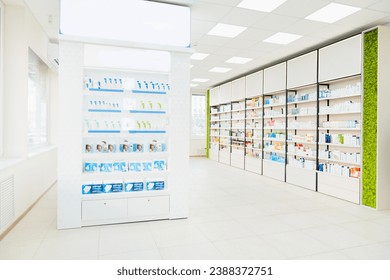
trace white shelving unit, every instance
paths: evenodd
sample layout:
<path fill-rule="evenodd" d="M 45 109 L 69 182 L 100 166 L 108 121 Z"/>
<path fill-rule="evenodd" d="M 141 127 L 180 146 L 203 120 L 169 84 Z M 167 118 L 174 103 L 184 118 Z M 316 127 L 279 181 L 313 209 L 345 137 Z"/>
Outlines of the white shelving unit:
<path fill-rule="evenodd" d="M 188 120 L 189 101 L 181 94 L 189 91 L 189 53 L 185 51 L 179 52 L 143 50 L 133 48 L 91 44 L 87 42 L 66 41 L 64 38 L 60 43 L 60 56 L 62 61 L 59 72 L 60 82 L 60 116 L 59 125 L 61 132 L 58 157 L 59 163 L 58 186 L 58 228 L 64 228 L 163 219 L 188 218 L 188 194 L 185 182 L 188 172 L 188 141 L 175 139 L 172 135 L 189 135 L 189 128 L 183 125 L 183 121 Z M 152 57 L 161 59 L 157 69 L 150 69 L 147 63 L 143 66 L 135 64 L 130 57 L 135 57 L 147 62 Z M 117 59 L 118 52 L 127 59 Z M 171 84 L 175 85 L 173 90 Z"/>
<path fill-rule="evenodd" d="M 219 162 L 229 165 L 230 165 L 231 161 L 231 113 L 232 115 L 231 108 L 231 103 L 226 103 L 228 104 L 223 104 L 219 106 L 220 114 L 220 126 L 219 149 Z"/>
<path fill-rule="evenodd" d="M 288 88 L 287 93 L 287 147 L 286 182 L 315 191 L 316 187 L 317 141 L 317 74 L 317 51 L 315 51 L 293 59 L 287 62 L 287 84 Z"/>
<path fill-rule="evenodd" d="M 361 36 L 359 35 L 324 48 L 319 51 L 320 59 L 319 113 L 319 122 L 318 187 L 318 191 L 359 204 L 360 200 L 361 144 L 362 103 L 361 96 Z"/>
<path fill-rule="evenodd" d="M 263 111 L 263 100 L 262 96 L 257 96 L 246 99 L 246 125 L 245 132 L 246 136 L 245 141 L 245 169 L 255 173 L 262 174 L 262 154 L 263 132 L 263 117 L 262 119 Z"/>

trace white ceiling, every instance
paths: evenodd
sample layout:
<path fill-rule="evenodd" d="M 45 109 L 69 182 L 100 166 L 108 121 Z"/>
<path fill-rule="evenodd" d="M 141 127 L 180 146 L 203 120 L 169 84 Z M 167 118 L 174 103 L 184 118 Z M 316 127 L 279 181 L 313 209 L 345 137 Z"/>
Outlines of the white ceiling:
<path fill-rule="evenodd" d="M 210 81 L 203 83 L 197 83 L 199 86 L 193 88 L 194 91 L 203 91 L 223 82 L 260 68 L 266 65 L 303 51 L 370 27 L 382 24 L 390 25 L 390 0 L 333 0 L 337 3 L 351 5 L 362 9 L 356 13 L 333 24 L 314 22 L 303 18 L 333 1 L 327 0 L 288 0 L 283 4 L 270 13 L 253 11 L 236 7 L 242 0 L 170 0 L 158 2 L 173 2 L 191 6 L 192 18 L 191 43 L 196 52 L 209 53 L 208 57 L 201 61 L 192 60 L 191 79 L 198 78 L 206 78 Z M 59 0 L 23 0 L 25 2 L 44 29 L 51 41 L 56 41 L 59 28 Z M 235 38 L 228 38 L 206 35 L 217 23 L 233 24 L 248 27 L 245 31 Z M 268 37 L 277 32 L 283 32 L 299 34 L 302 38 L 287 45 L 280 45 L 262 42 Z M 253 60 L 243 65 L 225 63 L 231 56 L 236 56 L 252 58 Z M 226 73 L 213 73 L 208 71 L 214 67 L 226 67 L 233 69 Z M 18 2 L 22 0 L 6 0 L 6 4 L 12 2 Z"/>

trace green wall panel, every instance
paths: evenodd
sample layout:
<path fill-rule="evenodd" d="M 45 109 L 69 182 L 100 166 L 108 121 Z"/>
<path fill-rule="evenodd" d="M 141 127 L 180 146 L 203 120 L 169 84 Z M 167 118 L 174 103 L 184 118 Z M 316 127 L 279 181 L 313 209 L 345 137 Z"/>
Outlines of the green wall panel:
<path fill-rule="evenodd" d="M 378 53 L 378 29 L 375 29 L 364 34 L 364 69 L 363 67 L 364 76 L 363 111 L 363 158 L 362 181 L 362 204 L 376 209 L 376 188 L 377 182 L 376 178 L 377 172 L 377 105 Z"/>

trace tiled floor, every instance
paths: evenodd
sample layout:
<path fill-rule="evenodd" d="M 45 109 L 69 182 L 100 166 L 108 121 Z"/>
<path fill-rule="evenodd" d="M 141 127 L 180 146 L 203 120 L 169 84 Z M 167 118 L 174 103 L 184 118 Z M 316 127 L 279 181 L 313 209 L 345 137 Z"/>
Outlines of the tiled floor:
<path fill-rule="evenodd" d="M 204 159 L 196 158 L 191 160 L 190 197 L 190 218 L 185 220 L 161 221 L 82 228 L 67 230 L 56 230 L 56 188 L 51 189 L 28 214 L 0 243 L 0 259 L 338 259 L 390 259 L 390 211 L 375 211 L 330 197 Z"/>

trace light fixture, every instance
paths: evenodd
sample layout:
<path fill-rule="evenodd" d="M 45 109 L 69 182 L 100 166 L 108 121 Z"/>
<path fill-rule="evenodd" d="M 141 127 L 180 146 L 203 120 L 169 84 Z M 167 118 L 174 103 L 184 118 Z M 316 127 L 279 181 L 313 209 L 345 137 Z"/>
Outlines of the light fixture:
<path fill-rule="evenodd" d="M 233 70 L 231 68 L 219 67 L 215 67 L 211 69 L 210 68 L 209 72 L 221 73 L 225 73 L 231 71 L 229 70 Z"/>
<path fill-rule="evenodd" d="M 252 58 L 238 57 L 233 57 L 229 59 L 225 62 L 227 63 L 242 64 L 243 64 L 247 63 L 252 60 Z"/>
<path fill-rule="evenodd" d="M 190 83 L 190 87 L 197 87 L 198 85 L 199 84 Z"/>
<path fill-rule="evenodd" d="M 275 34 L 264 40 L 263 42 L 286 45 L 302 37 L 301 35 L 287 33 L 279 32 Z"/>
<path fill-rule="evenodd" d="M 193 53 L 190 58 L 194 60 L 202 60 L 206 58 L 208 55 L 209 57 L 209 54 L 203 53 Z"/>
<path fill-rule="evenodd" d="M 332 2 L 326 6 L 318 10 L 305 18 L 305 19 L 322 22 L 329 23 L 333 23 L 354 13 L 360 10 L 361 10 L 361 8 L 345 5 Z"/>
<path fill-rule="evenodd" d="M 98 0 L 85 0 L 81 1 L 73 0 L 60 0 L 60 30 L 61 34 L 74 37 L 102 39 L 141 43 L 164 45 L 183 47 L 189 47 L 190 43 L 190 8 L 181 6 L 149 1 L 110 0 L 110 1 Z"/>
<path fill-rule="evenodd" d="M 203 83 L 209 81 L 209 79 L 205 78 L 196 78 L 192 79 L 192 82 L 198 82 Z"/>
<path fill-rule="evenodd" d="M 267 0 L 242 0 L 237 6 L 237 7 L 242 8 L 259 11 L 266 12 L 270 12 L 272 11 L 287 1 L 285 0 L 271 0 L 273 1 Z"/>
<path fill-rule="evenodd" d="M 227 24 L 219 23 L 213 27 L 207 34 L 210 35 L 225 37 L 232 38 L 236 37 L 238 35 L 247 29 L 247 27 L 240 26 Z"/>

